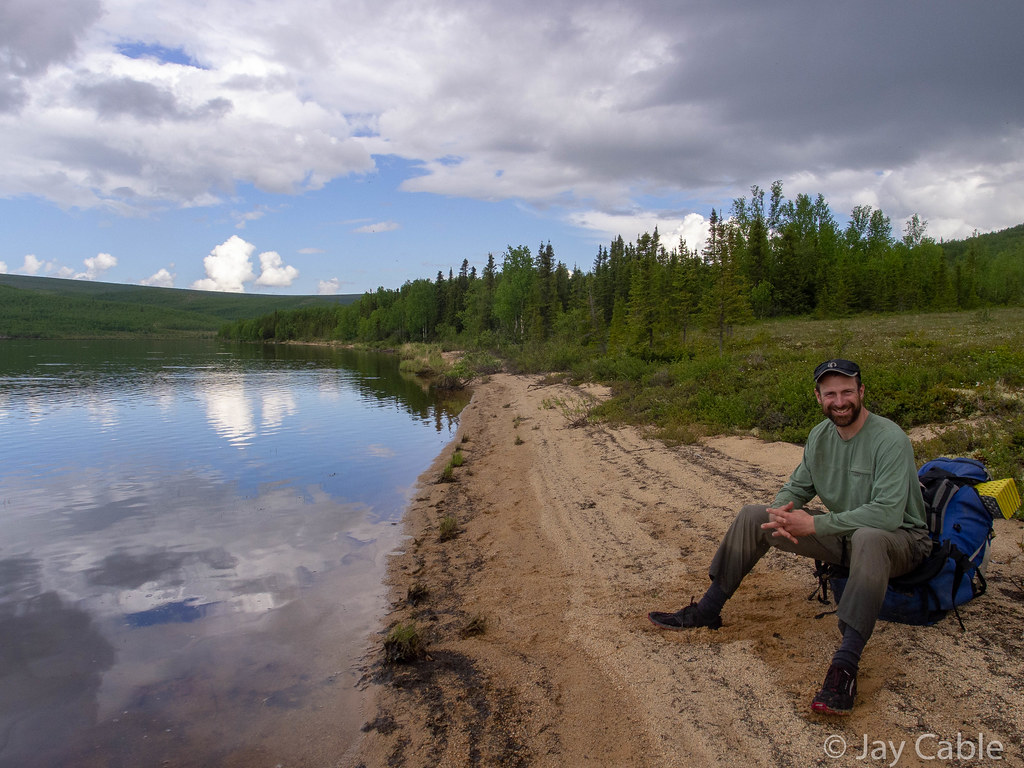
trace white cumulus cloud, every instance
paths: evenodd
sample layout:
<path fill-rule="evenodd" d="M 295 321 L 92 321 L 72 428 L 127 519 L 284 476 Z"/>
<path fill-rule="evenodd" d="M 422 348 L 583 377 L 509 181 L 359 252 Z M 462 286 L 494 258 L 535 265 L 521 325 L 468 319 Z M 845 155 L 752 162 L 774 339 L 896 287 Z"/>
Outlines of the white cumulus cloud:
<path fill-rule="evenodd" d="M 256 285 L 271 287 L 286 287 L 291 285 L 300 273 L 295 267 L 284 264 L 280 255 L 274 251 L 269 251 L 259 254 L 261 275 L 255 275 L 252 257 L 256 246 L 233 234 L 228 240 L 214 248 L 209 255 L 204 258 L 204 266 L 207 277 L 194 282 L 191 287 L 195 289 L 231 292 L 244 292 L 246 284 L 255 281 Z"/>
<path fill-rule="evenodd" d="M 96 257 L 87 258 L 82 261 L 87 269 L 83 272 L 78 272 L 74 274 L 74 279 L 85 280 L 96 280 L 105 272 L 119 264 L 117 258 L 108 253 L 98 253 Z"/>
<path fill-rule="evenodd" d="M 261 268 L 261 274 L 256 281 L 256 285 L 276 287 L 289 287 L 299 275 L 299 271 L 295 267 L 284 264 L 280 255 L 274 251 L 260 253 L 259 257 Z"/>
<path fill-rule="evenodd" d="M 24 275 L 33 276 L 38 275 L 41 269 L 53 265 L 48 265 L 33 254 L 27 254 L 24 258 L 23 264 L 19 272 Z"/>
<path fill-rule="evenodd" d="M 607 213 L 596 210 L 588 210 L 573 215 L 569 218 L 575 226 L 594 232 L 596 242 L 606 242 L 620 235 L 628 242 L 646 233 L 653 233 L 657 227 L 660 242 L 668 249 L 676 248 L 682 239 L 691 251 L 698 251 L 702 248 L 707 235 L 708 223 L 701 214 L 691 213 L 681 216 L 667 213 L 647 212 L 625 213 Z"/>
<path fill-rule="evenodd" d="M 141 280 L 140 284 L 144 286 L 174 288 L 174 275 L 169 272 L 166 268 L 162 268 L 148 278 Z"/>
<path fill-rule="evenodd" d="M 202 290 L 233 292 L 244 292 L 246 283 L 255 279 L 251 257 L 255 249 L 254 245 L 233 234 L 228 240 L 214 248 L 209 255 L 204 258 L 204 266 L 207 277 L 193 282 L 192 288 Z"/>
<path fill-rule="evenodd" d="M 318 295 L 333 295 L 338 293 L 340 289 L 340 281 L 337 277 L 333 277 L 326 280 L 320 280 L 318 284 Z"/>

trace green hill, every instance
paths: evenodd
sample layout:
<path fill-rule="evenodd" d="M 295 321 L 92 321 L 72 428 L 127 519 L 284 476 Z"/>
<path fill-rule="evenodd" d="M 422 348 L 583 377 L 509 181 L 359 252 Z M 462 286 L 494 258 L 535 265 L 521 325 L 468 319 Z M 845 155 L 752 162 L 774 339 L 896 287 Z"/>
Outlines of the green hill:
<path fill-rule="evenodd" d="M 1019 254 L 1024 243 L 1024 223 L 1012 227 L 959 240 L 942 241 L 941 245 L 946 256 L 952 261 L 964 256 L 973 243 L 981 253 L 992 256 L 1014 252 Z"/>
<path fill-rule="evenodd" d="M 66 279 L 0 274 L 0 338 L 41 338 L 202 335 L 216 333 L 225 323 L 255 317 L 282 310 L 353 303 L 359 295 L 315 296 L 291 296 L 226 293 L 151 287 Z"/>

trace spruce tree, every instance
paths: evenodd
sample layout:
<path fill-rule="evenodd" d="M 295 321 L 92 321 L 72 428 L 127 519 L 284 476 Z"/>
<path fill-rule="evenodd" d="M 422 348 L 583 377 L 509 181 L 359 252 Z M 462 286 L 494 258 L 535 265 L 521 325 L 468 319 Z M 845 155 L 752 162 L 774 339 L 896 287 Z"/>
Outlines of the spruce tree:
<path fill-rule="evenodd" d="M 712 209 L 712 229 L 709 233 L 709 242 L 705 248 L 705 260 L 712 274 L 712 281 L 702 300 L 702 315 L 705 325 L 717 331 L 719 352 L 724 352 L 725 337 L 732 334 L 733 325 L 751 321 L 752 315 L 746 293 L 746 284 L 726 241 L 726 228 Z"/>

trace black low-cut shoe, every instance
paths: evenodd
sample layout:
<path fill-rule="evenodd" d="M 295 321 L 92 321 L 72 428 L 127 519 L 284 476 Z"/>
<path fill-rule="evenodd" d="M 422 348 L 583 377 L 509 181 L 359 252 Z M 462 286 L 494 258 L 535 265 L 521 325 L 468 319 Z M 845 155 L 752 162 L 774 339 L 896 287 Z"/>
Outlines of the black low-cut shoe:
<path fill-rule="evenodd" d="M 834 663 L 828 670 L 823 686 L 812 702 L 812 710 L 819 713 L 834 715 L 849 715 L 852 711 L 856 695 L 856 672 Z"/>
<path fill-rule="evenodd" d="M 691 604 L 674 613 L 654 611 L 649 613 L 649 619 L 654 625 L 664 629 L 678 630 L 691 628 L 706 627 L 717 631 L 722 625 L 721 617 L 717 615 L 708 619 L 699 614 L 696 602 L 691 600 Z"/>

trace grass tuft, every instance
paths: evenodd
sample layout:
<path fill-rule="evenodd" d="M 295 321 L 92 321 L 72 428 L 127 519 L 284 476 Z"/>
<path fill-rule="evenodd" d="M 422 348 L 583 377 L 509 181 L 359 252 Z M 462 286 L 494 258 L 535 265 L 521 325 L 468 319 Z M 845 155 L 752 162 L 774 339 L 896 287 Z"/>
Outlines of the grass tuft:
<path fill-rule="evenodd" d="M 458 526 L 457 519 L 452 515 L 446 515 L 441 521 L 439 525 L 439 533 L 440 541 L 444 542 L 455 538 L 458 534 Z"/>
<path fill-rule="evenodd" d="M 444 483 L 449 482 L 454 482 L 455 478 L 454 473 L 454 469 L 465 465 L 465 458 L 460 449 L 456 449 L 452 457 L 451 457 L 443 470 L 438 482 Z"/>
<path fill-rule="evenodd" d="M 425 655 L 425 648 L 423 639 L 419 630 L 414 623 L 405 624 L 397 623 L 389 631 L 383 642 L 385 662 L 395 664 L 412 663 Z"/>
<path fill-rule="evenodd" d="M 426 585 L 420 582 L 416 582 L 409 586 L 407 593 L 407 602 L 414 606 L 418 605 L 424 601 L 429 597 L 429 590 Z"/>
<path fill-rule="evenodd" d="M 481 614 L 476 614 L 460 631 L 460 635 L 465 638 L 482 635 L 486 633 L 487 629 L 487 621 L 485 616 Z"/>

